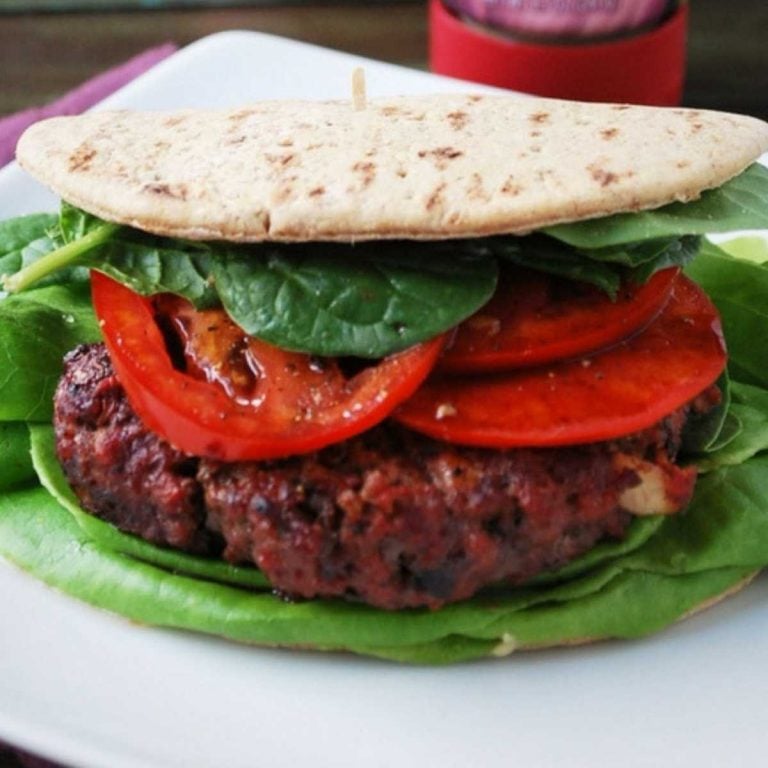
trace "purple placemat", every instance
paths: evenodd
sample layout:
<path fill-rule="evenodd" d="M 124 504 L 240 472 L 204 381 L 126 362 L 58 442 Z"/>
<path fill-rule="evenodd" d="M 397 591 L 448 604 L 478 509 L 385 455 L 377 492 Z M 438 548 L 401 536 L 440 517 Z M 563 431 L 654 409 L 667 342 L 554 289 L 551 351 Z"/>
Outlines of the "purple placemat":
<path fill-rule="evenodd" d="M 166 43 L 145 51 L 125 62 L 94 77 L 48 105 L 28 109 L 4 118 L 0 118 L 0 167 L 13 160 L 17 139 L 29 125 L 45 118 L 61 115 L 72 115 L 81 113 L 175 52 L 178 47 L 172 43 Z M 14 748 L 0 741 L 0 768 L 58 768 L 55 764 Z"/>
<path fill-rule="evenodd" d="M 29 125 L 42 119 L 54 116 L 79 114 L 95 104 L 176 51 L 177 47 L 171 43 L 166 43 L 157 47 L 149 49 L 125 62 L 94 77 L 55 101 L 45 106 L 31 108 L 0 119 L 0 167 L 13 160 L 17 139 Z"/>

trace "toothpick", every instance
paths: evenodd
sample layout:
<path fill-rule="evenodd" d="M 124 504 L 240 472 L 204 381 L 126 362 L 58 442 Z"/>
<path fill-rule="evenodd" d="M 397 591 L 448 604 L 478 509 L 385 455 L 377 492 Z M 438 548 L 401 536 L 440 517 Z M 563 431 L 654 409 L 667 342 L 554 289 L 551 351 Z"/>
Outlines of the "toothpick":
<path fill-rule="evenodd" d="M 353 70 L 352 77 L 352 99 L 355 111 L 363 111 L 366 107 L 366 89 L 365 72 L 362 67 L 358 67 Z"/>

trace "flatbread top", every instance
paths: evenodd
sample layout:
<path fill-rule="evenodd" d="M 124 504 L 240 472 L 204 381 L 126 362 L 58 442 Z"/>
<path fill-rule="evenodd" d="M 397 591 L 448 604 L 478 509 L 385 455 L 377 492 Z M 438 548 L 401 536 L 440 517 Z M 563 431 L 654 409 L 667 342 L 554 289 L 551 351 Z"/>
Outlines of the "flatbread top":
<path fill-rule="evenodd" d="M 657 207 L 673 201 L 687 201 L 735 176 L 768 148 L 768 124 L 753 118 L 708 111 L 597 104 L 489 95 L 440 95 L 371 101 L 359 111 L 349 102 L 265 102 L 230 111 L 104 112 L 45 120 L 27 130 L 16 149 L 20 165 L 66 200 L 104 219 L 160 234 L 193 239 L 223 239 L 236 241 L 453 237 L 526 232 L 556 223 Z"/>

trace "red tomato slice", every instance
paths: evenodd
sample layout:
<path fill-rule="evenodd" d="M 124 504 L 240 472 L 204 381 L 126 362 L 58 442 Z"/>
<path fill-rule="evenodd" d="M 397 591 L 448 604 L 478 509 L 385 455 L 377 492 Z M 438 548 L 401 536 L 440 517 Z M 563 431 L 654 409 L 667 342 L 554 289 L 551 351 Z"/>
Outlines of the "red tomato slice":
<path fill-rule="evenodd" d="M 195 378 L 206 373 L 206 357 L 210 361 L 205 339 L 197 348 L 201 363 L 194 375 L 177 370 L 170 359 L 162 332 L 157 324 L 151 302 L 102 274 L 92 272 L 92 289 L 94 305 L 115 370 L 134 409 L 147 426 L 184 452 L 228 461 L 275 458 L 311 451 L 365 431 L 385 418 L 395 407 L 415 391 L 433 367 L 444 343 L 443 336 L 389 357 L 347 379 L 334 364 L 327 367 L 311 356 L 285 352 L 246 336 L 244 355 L 256 385 L 246 391 L 233 378 L 235 390 L 228 392 L 220 381 Z"/>
<path fill-rule="evenodd" d="M 671 268 L 657 273 L 644 285 L 625 284 L 614 301 L 597 287 L 523 269 L 506 272 L 490 302 L 459 326 L 454 339 L 439 363 L 440 369 L 452 373 L 469 373 L 510 369 L 579 356 L 610 346 L 642 330 L 658 315 L 668 301 L 679 269 Z"/>
<path fill-rule="evenodd" d="M 682 276 L 677 282 L 670 301 L 655 322 L 638 335 L 593 357 L 504 373 L 472 377 L 433 376 L 393 415 L 396 420 L 412 429 L 450 442 L 493 447 L 551 446 L 586 443 L 620 437 L 647 428 L 696 396 L 715 381 L 725 366 L 726 354 L 719 317 L 713 304 L 695 284 Z"/>

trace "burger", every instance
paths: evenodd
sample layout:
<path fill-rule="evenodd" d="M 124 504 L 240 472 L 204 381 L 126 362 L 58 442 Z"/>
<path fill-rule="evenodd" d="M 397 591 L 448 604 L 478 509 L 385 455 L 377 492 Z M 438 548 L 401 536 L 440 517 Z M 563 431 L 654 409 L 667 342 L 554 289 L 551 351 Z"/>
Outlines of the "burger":
<path fill-rule="evenodd" d="M 768 126 L 752 118 L 716 113 L 469 94 L 347 102 L 265 102 L 230 111 L 108 112 L 48 120 L 29 128 L 16 150 L 20 165 L 63 198 L 61 213 L 23 217 L 0 224 L 0 259 L 6 292 L 0 310 L 8 321 L 6 405 L 0 411 L 14 447 L 29 440 L 32 466 L 14 474 L 0 503 L 0 553 L 76 597 L 146 623 L 200 630 L 251 643 L 342 650 L 408 661 L 440 662 L 605 637 L 635 637 L 662 627 L 744 585 L 768 560 L 765 520 L 768 400 L 764 265 L 732 257 L 702 238 L 707 233 L 768 227 L 768 172 L 754 162 L 768 146 Z"/>

